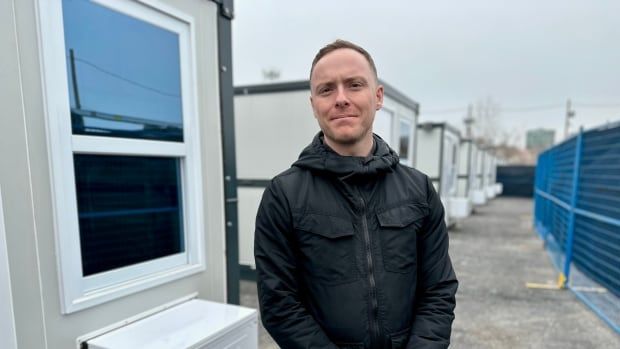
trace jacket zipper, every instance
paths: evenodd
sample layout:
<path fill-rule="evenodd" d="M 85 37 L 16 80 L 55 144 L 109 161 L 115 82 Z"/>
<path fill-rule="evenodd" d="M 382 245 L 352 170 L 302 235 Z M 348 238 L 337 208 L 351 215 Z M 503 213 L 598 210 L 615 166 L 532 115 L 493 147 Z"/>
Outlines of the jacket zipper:
<path fill-rule="evenodd" d="M 378 325 L 378 305 L 376 291 L 376 283 L 374 275 L 374 267 L 372 255 L 371 242 L 368 227 L 366 207 L 364 199 L 360 195 L 360 200 L 362 205 L 363 213 L 362 217 L 363 229 L 367 262 L 370 287 L 370 291 L 372 310 L 370 322 L 371 322 L 371 347 L 373 348 L 377 347 L 375 342 L 381 342 L 379 323 Z"/>

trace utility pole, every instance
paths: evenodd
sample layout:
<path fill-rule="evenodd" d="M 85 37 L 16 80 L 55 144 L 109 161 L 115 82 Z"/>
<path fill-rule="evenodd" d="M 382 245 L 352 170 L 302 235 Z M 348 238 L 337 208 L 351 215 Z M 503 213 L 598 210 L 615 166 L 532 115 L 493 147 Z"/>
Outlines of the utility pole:
<path fill-rule="evenodd" d="M 474 123 L 473 112 L 473 105 L 469 104 L 466 118 L 462 121 L 465 123 L 466 127 L 466 137 L 469 139 L 473 138 L 472 137 L 472 124 Z"/>
<path fill-rule="evenodd" d="M 575 117 L 575 112 L 572 108 L 571 100 L 570 97 L 567 101 L 566 108 L 565 120 L 564 137 L 565 140 L 568 137 L 570 125 L 570 119 L 574 117 Z"/>
<path fill-rule="evenodd" d="M 72 78 L 72 82 L 74 95 L 76 109 L 81 109 L 81 104 L 78 89 L 76 72 L 75 63 L 74 51 L 73 49 L 69 49 L 70 57 L 70 65 Z"/>
<path fill-rule="evenodd" d="M 81 111 L 81 104 L 78 86 L 76 71 L 75 58 L 73 49 L 69 49 L 71 74 L 72 78 L 72 85 L 74 94 L 75 104 L 75 110 Z M 77 130 L 84 131 L 84 116 L 78 114 L 71 112 L 72 128 L 73 130 Z"/>

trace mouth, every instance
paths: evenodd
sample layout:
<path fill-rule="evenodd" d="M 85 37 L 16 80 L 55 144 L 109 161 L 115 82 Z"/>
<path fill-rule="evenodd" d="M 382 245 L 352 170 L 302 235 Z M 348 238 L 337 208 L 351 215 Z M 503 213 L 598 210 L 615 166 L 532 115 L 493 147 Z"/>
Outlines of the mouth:
<path fill-rule="evenodd" d="M 338 114 L 340 115 L 335 115 L 331 117 L 330 116 L 330 121 L 339 120 L 343 119 L 354 118 L 358 116 L 351 114 Z"/>

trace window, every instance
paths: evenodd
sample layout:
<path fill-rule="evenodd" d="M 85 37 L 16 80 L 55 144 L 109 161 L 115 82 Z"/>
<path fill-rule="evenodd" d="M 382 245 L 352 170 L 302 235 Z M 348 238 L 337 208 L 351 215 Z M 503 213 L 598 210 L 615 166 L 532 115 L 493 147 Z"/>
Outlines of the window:
<path fill-rule="evenodd" d="M 63 312 L 68 313 L 204 270 L 203 242 L 202 193 L 198 118 L 196 109 L 195 67 L 193 21 L 174 10 L 140 2 L 113 0 L 63 0 L 61 4 L 48 4 L 49 12 L 41 18 L 42 34 L 51 157 L 56 217 L 57 245 L 60 269 Z"/>
<path fill-rule="evenodd" d="M 179 34 L 84 0 L 64 0 L 63 5 L 64 32 L 73 134 L 179 141 L 183 142 L 179 50 Z"/>
<path fill-rule="evenodd" d="M 399 155 L 401 162 L 407 165 L 412 166 L 412 155 L 410 150 L 412 147 L 412 133 L 413 135 L 412 122 L 407 119 L 401 118 L 400 123 L 399 134 L 400 132 L 399 141 Z"/>
<path fill-rule="evenodd" d="M 413 156 L 412 152 L 413 146 L 413 121 L 402 116 L 395 117 L 395 113 L 384 106 L 384 107 L 376 112 L 373 128 L 373 132 L 378 135 L 393 149 L 398 152 L 401 164 L 402 163 L 409 166 L 413 166 Z"/>
<path fill-rule="evenodd" d="M 76 187 L 80 233 L 81 258 L 83 275 L 87 276 L 183 252 L 184 248 L 182 218 L 179 163 L 178 159 L 163 157 L 108 156 L 79 154 L 74 156 Z"/>

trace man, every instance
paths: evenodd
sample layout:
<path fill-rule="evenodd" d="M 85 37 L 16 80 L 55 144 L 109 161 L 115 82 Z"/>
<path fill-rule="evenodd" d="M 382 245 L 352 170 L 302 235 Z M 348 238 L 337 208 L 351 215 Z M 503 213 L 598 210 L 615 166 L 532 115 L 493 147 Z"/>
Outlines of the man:
<path fill-rule="evenodd" d="M 311 93 L 310 101 L 321 131 L 290 169 L 275 177 L 264 193 L 256 220 L 255 245 L 260 310 L 264 326 L 282 348 L 446 348 L 449 343 L 457 283 L 448 254 L 448 237 L 444 221 L 444 210 L 427 175 L 399 164 L 398 156 L 382 139 L 372 133 L 373 116 L 383 103 L 383 87 L 379 85 L 375 65 L 370 55 L 363 48 L 346 41 L 338 40 L 321 49 L 313 60 L 310 76 Z"/>

